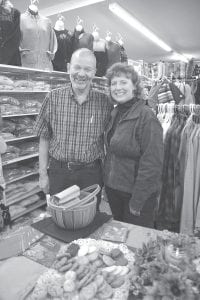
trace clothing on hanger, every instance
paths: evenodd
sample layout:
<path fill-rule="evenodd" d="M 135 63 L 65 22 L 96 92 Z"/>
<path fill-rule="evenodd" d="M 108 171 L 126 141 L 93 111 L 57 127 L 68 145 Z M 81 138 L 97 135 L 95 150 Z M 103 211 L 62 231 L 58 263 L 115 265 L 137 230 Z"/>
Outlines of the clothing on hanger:
<path fill-rule="evenodd" d="M 93 48 L 94 54 L 96 58 L 96 76 L 99 77 L 105 76 L 108 64 L 108 56 L 106 46 L 106 42 L 104 39 L 100 38 L 98 31 L 94 31 L 93 34 L 94 39 L 93 44 Z"/>
<path fill-rule="evenodd" d="M 190 85 L 182 81 L 178 82 L 175 82 L 175 84 L 179 89 L 184 96 L 184 98 L 181 102 L 181 104 L 194 104 L 195 102 Z"/>
<path fill-rule="evenodd" d="M 25 67 L 40 69 L 47 70 L 51 71 L 53 68 L 52 61 L 57 50 L 57 40 L 56 35 L 52 27 L 50 19 L 42 16 L 38 12 L 37 14 L 33 14 L 28 10 L 21 15 L 20 25 L 21 31 L 21 41 L 20 45 L 21 51 L 21 58 L 22 66 Z"/>
<path fill-rule="evenodd" d="M 57 50 L 54 57 L 53 62 L 52 60 L 53 65 L 53 69 L 57 71 L 67 72 L 67 63 L 69 63 L 71 59 L 72 53 L 72 35 L 69 31 L 65 29 L 63 30 L 59 30 L 59 31 L 54 28 L 55 33 L 56 35 L 58 46 Z"/>
<path fill-rule="evenodd" d="M 188 106 L 175 105 L 174 115 L 171 124 L 166 133 L 165 142 L 165 149 L 163 167 L 162 183 L 157 220 L 163 223 L 163 222 L 169 225 L 173 228 L 173 224 L 177 224 L 177 228 L 183 233 L 192 234 L 200 222 L 197 216 L 200 216 L 200 175 L 199 168 L 196 167 L 198 161 L 200 164 L 200 114 L 194 114 L 191 109 L 196 109 Z M 160 108 L 158 108 L 159 113 L 162 113 Z M 170 226 L 165 228 L 170 230 Z M 165 108 L 166 111 L 167 106 Z"/>
<path fill-rule="evenodd" d="M 128 57 L 125 49 L 123 45 L 124 44 L 120 44 L 118 43 L 120 47 L 120 60 L 123 64 L 124 63 L 128 62 Z"/>
<path fill-rule="evenodd" d="M 83 28 L 81 31 L 77 31 L 76 27 L 75 29 L 72 38 L 72 42 L 73 52 L 78 49 L 83 48 L 87 48 L 92 51 L 93 51 L 93 44 L 94 38 L 92 34 L 88 33 L 85 32 Z"/>
<path fill-rule="evenodd" d="M 120 51 L 120 47 L 119 44 L 112 41 L 106 41 L 106 45 L 108 58 L 108 68 L 113 65 L 113 64 L 121 61 Z"/>
<path fill-rule="evenodd" d="M 197 81 L 197 86 L 194 94 L 195 100 L 195 104 L 200 104 L 200 80 Z"/>
<path fill-rule="evenodd" d="M 7 8 L 2 5 L 0 5 L 0 57 L 0 64 L 5 64 L 19 66 L 21 65 L 20 55 L 19 51 L 20 39 L 20 12 L 16 9 L 12 7 L 8 10 Z"/>

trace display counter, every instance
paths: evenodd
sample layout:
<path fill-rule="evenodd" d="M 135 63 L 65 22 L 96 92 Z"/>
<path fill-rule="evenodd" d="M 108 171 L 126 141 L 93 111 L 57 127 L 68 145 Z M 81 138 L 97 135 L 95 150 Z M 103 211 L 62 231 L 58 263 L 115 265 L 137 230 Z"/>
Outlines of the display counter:
<path fill-rule="evenodd" d="M 115 221 L 111 219 L 95 230 L 90 236 L 76 240 L 68 244 L 40 232 L 28 225 L 18 229 L 14 232 L 10 233 L 10 237 L 19 242 L 19 236 L 23 237 L 21 240 L 21 252 L 18 248 L 18 256 L 2 260 L 0 264 L 0 300 L 45 299 L 60 299 L 81 300 L 90 299 L 94 300 L 99 299 L 114 299 L 118 300 L 129 299 L 147 299 L 140 294 L 144 290 L 142 285 L 148 285 L 143 276 L 147 276 L 145 269 L 148 271 L 148 276 L 152 276 L 153 284 L 157 282 L 151 294 L 156 295 L 162 292 L 166 297 L 166 294 L 181 293 L 175 298 L 183 300 L 182 294 L 187 292 L 192 296 L 186 299 L 200 299 L 199 284 L 194 289 L 194 285 L 200 281 L 199 266 L 199 258 L 200 248 L 199 241 L 192 237 L 188 237 L 163 231 L 159 231 L 130 224 Z M 101 245 L 105 252 L 101 253 L 104 262 L 103 271 L 107 271 L 113 268 L 117 274 L 114 275 L 115 281 L 112 286 L 124 276 L 119 275 L 125 271 L 128 265 L 129 271 L 128 276 L 129 284 L 121 287 L 118 289 L 113 287 L 112 292 L 112 296 L 108 297 L 100 291 L 99 297 L 89 298 L 89 296 L 80 298 L 74 291 L 73 297 L 66 293 L 66 297 L 31 297 L 27 296 L 35 287 L 36 283 L 48 280 L 54 276 L 58 276 L 55 263 L 61 263 L 58 259 L 58 254 L 62 256 L 68 250 L 70 245 L 75 243 L 84 249 L 85 245 L 92 245 L 92 249 Z M 105 260 L 113 250 L 115 252 L 120 250 L 128 262 L 127 266 L 109 266 L 110 261 Z M 142 274 L 140 278 L 135 272 L 139 267 Z M 97 274 L 105 274 L 102 276 L 108 276 L 100 270 Z M 7 257 L 9 257 L 9 249 L 7 249 Z M 173 286 L 175 291 L 169 291 Z M 0 242 L 5 241 L 6 235 Z M 0 254 L 2 254 L 2 247 L 0 247 Z M 151 295 L 151 299 L 158 299 Z M 130 288 L 129 297 L 127 292 Z M 77 267 L 75 261 L 74 269 Z M 91 252 L 86 254 L 91 256 Z M 188 265 L 185 270 L 186 263 Z M 145 291 L 149 290 L 149 286 Z M 174 299 L 170 297 L 166 299 Z M 165 299 L 160 296 L 160 299 Z M 93 272 L 89 270 L 90 274 Z"/>

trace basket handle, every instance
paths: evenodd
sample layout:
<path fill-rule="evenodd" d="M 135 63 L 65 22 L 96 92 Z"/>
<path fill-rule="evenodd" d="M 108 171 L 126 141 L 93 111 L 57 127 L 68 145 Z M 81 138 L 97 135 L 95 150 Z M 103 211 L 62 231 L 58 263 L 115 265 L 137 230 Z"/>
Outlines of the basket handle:
<path fill-rule="evenodd" d="M 88 201 L 99 193 L 101 189 L 99 185 L 98 184 L 94 184 L 94 185 L 87 187 L 81 190 L 81 191 L 90 192 L 88 191 L 93 190 L 92 192 L 83 199 L 79 205 L 81 206 L 87 203 Z"/>

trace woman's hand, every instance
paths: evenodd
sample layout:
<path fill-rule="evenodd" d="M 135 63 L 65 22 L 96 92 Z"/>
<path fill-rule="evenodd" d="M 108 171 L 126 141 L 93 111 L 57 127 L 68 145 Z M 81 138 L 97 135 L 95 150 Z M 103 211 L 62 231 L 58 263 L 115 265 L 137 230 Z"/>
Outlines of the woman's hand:
<path fill-rule="evenodd" d="M 131 206 L 129 206 L 130 212 L 132 214 L 135 216 L 140 216 L 140 211 L 137 211 L 131 208 Z"/>

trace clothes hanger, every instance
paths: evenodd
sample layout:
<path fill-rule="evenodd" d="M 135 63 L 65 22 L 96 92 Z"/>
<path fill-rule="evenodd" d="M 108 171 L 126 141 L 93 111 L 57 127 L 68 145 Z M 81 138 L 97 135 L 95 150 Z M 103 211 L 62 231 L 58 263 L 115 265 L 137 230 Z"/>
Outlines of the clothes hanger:
<path fill-rule="evenodd" d="M 117 33 L 116 38 L 117 43 L 121 46 L 125 45 L 124 44 L 122 36 L 120 33 Z"/>
<path fill-rule="evenodd" d="M 58 31 L 63 31 L 65 29 L 64 20 L 65 20 L 64 15 L 63 17 L 60 13 L 58 16 L 58 19 L 55 24 L 54 29 Z"/>
<path fill-rule="evenodd" d="M 99 40 L 99 29 L 96 25 L 95 23 L 93 26 L 92 34 L 94 38 L 94 40 L 95 42 Z"/>
<path fill-rule="evenodd" d="M 112 38 L 112 36 L 111 38 L 112 34 L 109 30 L 108 32 L 107 30 L 105 40 L 108 42 L 110 42 Z"/>
<path fill-rule="evenodd" d="M 31 0 L 31 4 L 29 5 L 28 9 L 31 14 L 33 14 L 33 15 L 38 13 L 38 8 L 36 4 L 37 2 L 39 5 L 39 0 Z"/>
<path fill-rule="evenodd" d="M 78 16 L 77 15 L 76 26 L 75 28 L 77 32 L 78 30 L 79 32 L 83 31 L 83 27 L 82 23 L 83 25 L 83 20 Z"/>

